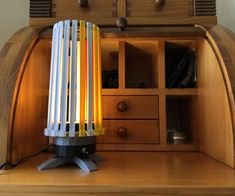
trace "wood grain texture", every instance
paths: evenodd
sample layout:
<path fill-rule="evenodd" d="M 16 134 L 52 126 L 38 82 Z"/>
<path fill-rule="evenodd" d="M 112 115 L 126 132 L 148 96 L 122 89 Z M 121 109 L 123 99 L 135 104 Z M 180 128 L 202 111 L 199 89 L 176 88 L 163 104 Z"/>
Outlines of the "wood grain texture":
<path fill-rule="evenodd" d="M 101 136 L 97 137 L 97 143 L 108 143 L 115 144 L 119 143 L 136 144 L 155 144 L 159 143 L 159 121 L 155 120 L 104 120 L 103 122 L 106 132 L 104 136 Z M 120 137 L 118 134 L 118 129 L 122 127 L 123 127 L 125 128 L 127 132 L 126 136 Z"/>
<path fill-rule="evenodd" d="M 106 96 L 117 95 L 130 95 L 134 96 L 139 95 L 197 95 L 198 93 L 196 88 L 183 89 L 176 89 L 178 88 L 173 89 L 157 88 L 145 88 L 147 89 L 142 90 L 144 89 L 102 89 L 102 95 Z"/>
<path fill-rule="evenodd" d="M 10 158 L 10 152 L 13 124 L 14 114 L 15 110 L 15 106 L 17 98 L 21 80 L 23 76 L 23 72 L 25 68 L 27 60 L 38 37 L 39 33 L 43 28 L 37 28 L 27 27 L 15 33 L 10 39 L 7 44 L 11 44 L 10 48 L 5 53 L 4 57 L 1 57 L 0 64 L 0 90 L 1 94 L 0 99 L 0 136 L 1 140 L 0 145 L 0 163 L 4 162 Z"/>
<path fill-rule="evenodd" d="M 214 27 L 206 30 L 207 32 L 207 38 L 211 48 L 211 53 L 214 53 L 209 61 L 209 63 L 216 65 L 217 69 L 212 71 L 215 72 L 216 76 L 211 75 L 211 77 L 206 80 L 208 82 L 203 84 L 209 86 L 216 88 L 213 94 L 217 95 L 217 101 L 222 105 L 219 107 L 217 102 L 217 110 L 220 109 L 221 114 L 218 113 L 217 115 L 221 115 L 222 119 L 222 126 L 226 126 L 226 129 L 221 129 L 224 130 L 221 140 L 227 138 L 226 145 L 223 145 L 223 148 L 227 149 L 224 154 L 220 148 L 216 156 L 225 162 L 229 163 L 230 166 L 234 167 L 234 144 L 235 106 L 234 102 L 235 88 L 235 69 L 234 71 L 235 65 L 234 53 L 235 51 L 235 36 L 232 32 L 225 28 L 219 25 Z M 216 86 L 209 81 L 214 77 L 216 77 L 216 81 L 218 81 L 218 86 Z M 215 153 L 213 146 L 216 147 L 212 143 L 211 149 L 213 149 L 210 153 Z M 205 145 L 205 149 L 209 149 L 209 146 Z M 221 92 L 217 91 L 221 88 Z M 218 127 L 223 128 L 221 125 Z M 225 85 L 221 85 L 222 82 Z M 204 142 L 206 139 L 204 137 Z"/>
<path fill-rule="evenodd" d="M 127 0 L 127 6 L 129 10 L 128 15 L 129 18 L 146 18 L 144 19 L 160 17 L 162 18 L 167 17 L 174 17 L 179 16 L 184 17 L 188 17 L 193 15 L 192 10 L 193 10 L 192 5 L 192 0 L 176 0 L 178 1 L 172 0 L 167 0 L 165 4 L 161 7 L 156 6 L 156 1 L 152 0 L 145 0 L 144 2 L 141 0 Z"/>
<path fill-rule="evenodd" d="M 132 17 L 128 18 L 128 24 L 131 26 L 139 25 L 143 26 L 147 26 L 152 25 L 152 26 L 163 25 L 191 25 L 191 26 L 196 24 L 205 26 L 206 27 L 211 27 L 217 24 L 217 17 L 215 16 L 195 16 L 185 17 L 178 16 L 174 17 L 163 17 L 165 18 L 159 17 L 148 18 L 140 17 L 136 18 Z M 30 26 L 49 26 L 61 20 L 70 19 L 75 19 L 79 20 L 85 18 L 71 17 L 73 18 L 67 17 L 58 17 L 54 18 L 46 18 L 48 19 L 42 18 L 30 18 L 29 23 Z M 116 27 L 116 18 L 105 18 L 105 19 L 97 17 L 98 18 L 89 18 L 89 21 L 94 23 L 98 25 L 107 26 L 111 26 Z"/>
<path fill-rule="evenodd" d="M 118 0 L 117 2 L 118 6 L 117 7 L 118 17 L 126 17 L 127 15 L 127 0 Z"/>
<path fill-rule="evenodd" d="M 13 126 L 11 146 L 11 162 L 15 162 L 18 160 L 39 150 L 48 143 L 48 139 L 44 135 L 44 128 L 46 128 L 47 118 L 47 107 L 48 93 L 43 93 L 48 90 L 49 85 L 49 76 L 51 43 L 47 40 L 40 40 L 34 48 L 26 65 L 21 82 L 16 102 Z"/>
<path fill-rule="evenodd" d="M 119 49 L 118 64 L 118 79 L 119 89 L 125 89 L 125 43 L 124 41 L 120 41 L 119 44 Z"/>
<path fill-rule="evenodd" d="M 103 103 L 103 118 L 106 119 L 158 119 L 158 96 L 104 96 L 102 97 Z M 127 111 L 123 112 L 118 111 L 117 106 L 118 102 L 125 102 L 127 105 Z"/>
<path fill-rule="evenodd" d="M 213 26 L 217 24 L 217 17 L 215 16 L 198 16 L 186 17 L 176 16 L 174 17 L 162 17 L 164 18 L 158 17 L 147 18 L 141 17 L 133 17 L 128 18 L 128 24 L 133 25 L 164 25 L 194 25 L 196 24 L 204 26 L 209 27 Z"/>
<path fill-rule="evenodd" d="M 53 0 L 56 5 L 56 18 L 70 18 L 90 21 L 91 20 L 100 20 L 104 21 L 108 20 L 113 17 L 112 7 L 115 2 L 114 0 L 103 0 L 99 1 L 95 0 L 88 0 L 88 7 L 80 7 L 79 2 L 80 1 L 74 0 L 68 0 L 70 1 L 64 0 Z"/>
<path fill-rule="evenodd" d="M 53 0 L 53 10 L 55 13 L 51 14 L 55 17 L 51 18 L 44 18 L 43 14 L 41 18 L 39 14 L 37 18 L 30 18 L 30 25 L 52 25 L 60 20 L 69 19 L 85 19 L 92 22 L 96 23 L 98 25 L 111 25 L 116 26 L 116 17 L 124 16 L 128 18 L 128 23 L 131 25 L 169 25 L 178 24 L 189 25 L 200 24 L 206 26 L 211 26 L 217 23 L 217 19 L 216 16 L 194 16 L 193 9 L 193 0 L 167 0 L 166 4 L 163 7 L 159 8 L 156 4 L 154 0 L 147 0 L 143 2 L 142 0 L 111 0 L 93 1 L 89 1 L 88 6 L 89 7 L 81 8 L 77 0 L 72 0 L 68 1 L 64 0 Z M 207 9 L 207 4 L 203 6 Z M 41 14 L 44 8 L 39 12 Z"/>
<path fill-rule="evenodd" d="M 100 27 L 101 33 L 103 40 L 101 41 L 105 42 L 105 39 L 109 39 L 110 42 L 117 40 L 120 40 L 125 39 L 126 41 L 135 40 L 139 40 L 139 41 L 143 39 L 147 40 L 154 39 L 159 38 L 157 39 L 163 38 L 172 37 L 180 39 L 185 39 L 185 37 L 197 38 L 200 37 L 206 37 L 206 32 L 202 29 L 199 27 L 192 27 L 188 26 L 184 27 L 176 26 L 178 27 L 166 27 L 168 26 L 159 27 L 155 26 L 157 27 L 129 27 L 128 26 L 127 31 L 120 32 L 119 29 L 110 27 Z M 43 31 L 39 36 L 43 39 L 51 39 L 52 37 L 52 28 L 48 28 Z"/>
<path fill-rule="evenodd" d="M 216 55 L 216 57 L 219 63 L 220 69 L 222 73 L 223 78 L 226 85 L 226 90 L 229 101 L 230 109 L 233 125 L 233 130 L 235 126 L 235 69 L 235 60 L 234 56 L 235 48 L 235 34 L 226 28 L 220 25 L 218 25 L 214 27 L 207 30 L 207 36 L 210 44 Z"/>
<path fill-rule="evenodd" d="M 125 143 L 119 144 L 114 144 L 102 143 L 97 144 L 97 151 L 108 151 L 125 152 L 123 151 L 130 152 L 173 152 L 198 152 L 198 148 L 196 145 L 192 144 L 166 144 L 166 141 L 165 144 L 161 142 L 161 137 L 160 139 L 160 143 L 158 144 L 129 144 Z"/>
<path fill-rule="evenodd" d="M 198 95 L 195 103 L 196 103 L 198 107 L 197 120 L 196 126 L 198 137 L 198 143 L 200 151 L 205 153 L 211 157 L 223 162 L 232 167 L 234 167 L 234 145 L 233 126 L 228 97 L 226 90 L 226 86 L 219 64 L 213 51 L 211 47 L 208 42 L 204 40 L 199 44 L 198 51 Z"/>
<path fill-rule="evenodd" d="M 200 153 L 179 153 L 127 152 L 99 152 L 99 154 L 106 158 L 106 161 L 98 163 L 99 171 L 91 173 L 87 173 L 78 169 L 73 165 L 69 165 L 56 169 L 40 172 L 35 168 L 38 164 L 47 159 L 50 155 L 40 155 L 26 162 L 13 170 L 1 171 L 0 176 L 0 195 L 35 195 L 39 196 L 44 195 L 59 195 L 63 196 L 72 195 L 175 195 L 177 192 L 177 195 L 235 195 L 235 171 L 232 169 Z"/>

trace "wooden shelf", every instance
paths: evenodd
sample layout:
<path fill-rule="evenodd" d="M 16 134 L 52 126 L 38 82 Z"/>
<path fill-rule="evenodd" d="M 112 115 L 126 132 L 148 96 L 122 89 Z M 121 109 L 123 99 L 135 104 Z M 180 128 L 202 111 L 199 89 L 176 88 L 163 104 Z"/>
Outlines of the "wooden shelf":
<path fill-rule="evenodd" d="M 78 169 L 73 165 L 69 165 L 59 168 L 40 172 L 36 168 L 37 165 L 51 156 L 50 154 L 42 154 L 27 161 L 14 169 L 4 171 L 0 171 L 0 195 L 35 195 L 39 196 L 44 195 L 78 195 L 76 194 L 88 195 L 92 194 L 99 195 L 137 195 L 171 195 L 177 193 L 179 195 L 204 195 L 208 194 L 219 195 L 235 195 L 235 171 L 232 169 L 200 153 L 193 152 L 189 153 L 183 152 L 156 153 L 151 152 L 147 153 L 135 152 L 98 152 L 107 160 L 98 164 L 99 170 L 92 173 L 87 173 Z"/>
<path fill-rule="evenodd" d="M 171 96 L 176 95 L 186 95 L 184 96 L 190 95 L 188 96 L 193 95 L 197 95 L 198 93 L 196 88 L 186 88 L 184 89 L 164 89 L 164 94 L 167 95 L 173 95 Z"/>
<path fill-rule="evenodd" d="M 182 89 L 166 89 L 154 88 L 136 89 L 131 89 L 126 88 L 124 89 L 102 89 L 102 95 L 177 95 L 186 95 L 184 96 L 191 95 L 197 95 L 198 93 L 198 89 L 194 88 Z"/>
<path fill-rule="evenodd" d="M 153 151 L 170 152 L 178 151 L 179 152 L 197 152 L 198 150 L 197 146 L 193 144 L 122 144 L 114 144 L 116 145 L 105 143 L 107 144 L 97 144 L 97 150 L 104 151 L 136 151 L 145 152 L 143 151 L 149 152 Z M 161 143 L 163 143 L 162 141 Z"/>

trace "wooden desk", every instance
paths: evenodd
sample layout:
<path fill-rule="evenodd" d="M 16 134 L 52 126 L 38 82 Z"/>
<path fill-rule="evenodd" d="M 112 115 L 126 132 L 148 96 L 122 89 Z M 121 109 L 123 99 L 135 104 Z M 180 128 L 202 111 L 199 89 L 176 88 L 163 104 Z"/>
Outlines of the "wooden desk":
<path fill-rule="evenodd" d="M 163 152 L 100 152 L 99 154 L 106 158 L 106 161 L 99 163 L 99 171 L 88 173 L 80 170 L 73 165 L 68 165 L 64 167 L 40 172 L 36 168 L 37 165 L 48 158 L 51 154 L 42 154 L 27 161 L 14 169 L 4 171 L 0 171 L 0 195 L 8 196 L 9 195 L 38 195 L 54 195 L 58 196 L 69 195 L 122 195 L 174 195 L 203 195 L 207 194 L 214 195 L 235 195 L 235 171 L 232 169 L 200 153 L 195 152 L 191 153 L 185 152 Z"/>

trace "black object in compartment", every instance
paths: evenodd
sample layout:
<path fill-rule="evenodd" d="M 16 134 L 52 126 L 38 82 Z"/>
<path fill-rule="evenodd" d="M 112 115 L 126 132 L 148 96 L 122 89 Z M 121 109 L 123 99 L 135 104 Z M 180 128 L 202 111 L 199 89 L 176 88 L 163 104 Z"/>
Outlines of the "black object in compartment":
<path fill-rule="evenodd" d="M 116 70 L 113 70 L 109 71 L 102 71 L 102 88 L 118 88 L 118 71 Z"/>
<path fill-rule="evenodd" d="M 166 87 L 169 88 L 191 88 L 195 87 L 196 83 L 196 64 L 195 66 L 196 59 L 195 52 L 186 47 L 171 43 L 166 42 L 166 47 L 165 57 L 166 65 Z"/>

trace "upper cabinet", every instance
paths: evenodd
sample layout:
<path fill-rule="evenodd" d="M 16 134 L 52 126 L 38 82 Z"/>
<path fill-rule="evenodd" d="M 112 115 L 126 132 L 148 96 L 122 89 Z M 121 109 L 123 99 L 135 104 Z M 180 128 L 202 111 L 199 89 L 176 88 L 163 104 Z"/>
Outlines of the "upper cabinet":
<path fill-rule="evenodd" d="M 30 0 L 30 25 L 51 25 L 59 20 L 70 19 L 87 20 L 95 23 L 98 25 L 107 25 L 115 26 L 119 17 L 125 17 L 129 26 L 138 25 L 191 25 L 198 24 L 206 26 L 211 26 L 217 23 L 216 12 L 216 0 L 39 0 Z"/>
<path fill-rule="evenodd" d="M 130 25 L 180 25 L 178 24 L 187 25 L 200 24 L 206 26 L 210 26 L 216 24 L 216 4 L 215 0 L 143 0 L 118 0 L 121 1 L 125 1 L 126 3 L 125 10 L 123 17 L 127 17 L 128 23 Z"/>
<path fill-rule="evenodd" d="M 193 14 L 193 4 L 192 0 L 141 0 L 127 0 L 127 17 L 145 18 L 164 17 L 185 17 L 192 16 Z"/>
<path fill-rule="evenodd" d="M 64 0 L 56 0 L 56 9 L 55 16 L 58 18 L 68 18 L 72 19 L 73 18 L 78 19 L 82 19 L 84 20 L 104 22 L 104 23 L 112 21 L 112 18 L 117 16 L 116 9 L 116 0 Z"/>
<path fill-rule="evenodd" d="M 89 21 L 94 22 L 99 25 L 106 25 L 115 24 L 117 15 L 117 0 L 39 0 L 30 0 L 30 25 L 45 25 L 52 24 L 60 20 L 71 19 L 85 20 Z"/>

